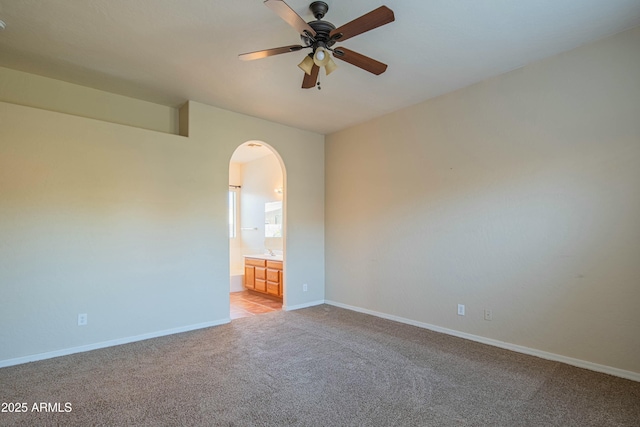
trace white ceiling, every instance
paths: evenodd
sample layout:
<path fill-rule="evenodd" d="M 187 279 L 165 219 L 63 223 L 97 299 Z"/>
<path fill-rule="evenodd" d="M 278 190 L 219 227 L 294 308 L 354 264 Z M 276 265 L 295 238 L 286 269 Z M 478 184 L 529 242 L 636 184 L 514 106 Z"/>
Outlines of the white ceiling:
<path fill-rule="evenodd" d="M 394 10 L 396 21 L 338 44 L 388 64 L 387 72 L 378 77 L 337 59 L 338 70 L 326 78 L 321 70 L 322 89 L 300 89 L 303 73 L 297 66 L 308 50 L 247 62 L 237 59 L 240 53 L 300 43 L 299 34 L 258 0 L 0 0 L 0 19 L 6 22 L 6 29 L 0 33 L 0 65 L 175 107 L 188 99 L 320 133 L 329 133 L 508 71 L 532 62 L 627 29 L 640 24 L 640 0 L 326 0 L 330 9 L 324 19 L 339 26 L 384 4 Z M 314 19 L 308 9 L 310 0 L 287 0 L 288 4 L 307 21 Z"/>

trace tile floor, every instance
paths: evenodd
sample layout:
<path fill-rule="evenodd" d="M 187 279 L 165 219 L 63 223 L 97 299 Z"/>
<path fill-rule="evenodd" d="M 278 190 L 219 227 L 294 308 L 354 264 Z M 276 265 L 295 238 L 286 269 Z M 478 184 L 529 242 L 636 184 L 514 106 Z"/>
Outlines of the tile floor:
<path fill-rule="evenodd" d="M 257 315 L 280 310 L 282 309 L 282 301 L 263 296 L 246 290 L 243 291 L 230 293 L 230 319 L 235 319 Z"/>

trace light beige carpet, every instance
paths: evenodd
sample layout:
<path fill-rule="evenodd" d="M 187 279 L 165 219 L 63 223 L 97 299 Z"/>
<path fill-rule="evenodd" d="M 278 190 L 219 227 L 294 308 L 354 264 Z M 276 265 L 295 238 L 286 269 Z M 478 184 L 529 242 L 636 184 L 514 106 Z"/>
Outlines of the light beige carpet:
<path fill-rule="evenodd" d="M 111 425 L 322 426 L 640 426 L 640 383 L 626 380 L 512 352 L 330 306 L 324 305 L 291 312 L 277 312 L 234 321 L 227 325 L 28 364 L 0 369 L 0 402 L 26 402 L 30 411 L 20 414 L 0 413 L 0 425 Z M 71 412 L 52 413 L 31 411 L 33 404 L 40 402 L 71 406 Z"/>

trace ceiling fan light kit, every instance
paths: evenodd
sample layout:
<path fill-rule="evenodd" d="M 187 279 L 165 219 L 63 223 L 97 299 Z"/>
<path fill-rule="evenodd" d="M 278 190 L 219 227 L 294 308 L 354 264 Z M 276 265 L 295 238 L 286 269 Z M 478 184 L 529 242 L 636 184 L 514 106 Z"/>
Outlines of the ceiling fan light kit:
<path fill-rule="evenodd" d="M 308 75 L 311 75 L 311 72 L 314 65 L 314 62 L 312 54 L 305 56 L 304 60 L 297 66 L 300 68 Z"/>
<path fill-rule="evenodd" d="M 387 65 L 366 56 L 345 48 L 331 48 L 336 42 L 345 40 L 396 20 L 393 11 L 386 6 L 382 6 L 337 28 L 332 23 L 322 20 L 329 9 L 328 3 L 320 1 L 313 1 L 309 7 L 316 21 L 306 22 L 282 0 L 265 0 L 264 4 L 277 14 L 300 34 L 303 45 L 293 45 L 246 53 L 239 55 L 240 60 L 252 60 L 308 48 L 312 50 L 311 54 L 307 55 L 298 66 L 305 72 L 302 88 L 308 88 L 315 87 L 320 67 L 324 67 L 327 76 L 338 68 L 329 53 L 335 57 L 377 75 L 386 71 Z"/>
<path fill-rule="evenodd" d="M 337 69 L 337 64 L 332 60 L 330 56 L 327 55 L 328 60 L 324 67 L 327 76 Z"/>
<path fill-rule="evenodd" d="M 314 57 L 314 63 L 319 66 L 324 66 L 326 62 L 325 57 L 325 50 L 323 47 L 319 47 L 318 49 L 317 47 Z"/>

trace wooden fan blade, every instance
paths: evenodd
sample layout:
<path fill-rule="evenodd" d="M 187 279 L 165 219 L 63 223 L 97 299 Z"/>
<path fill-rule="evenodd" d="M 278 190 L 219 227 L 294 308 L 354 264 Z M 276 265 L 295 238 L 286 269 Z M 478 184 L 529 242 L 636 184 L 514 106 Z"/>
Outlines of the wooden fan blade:
<path fill-rule="evenodd" d="M 387 65 L 371 58 L 348 49 L 342 47 L 334 49 L 334 57 L 342 60 L 365 70 L 374 74 L 379 75 L 386 71 Z"/>
<path fill-rule="evenodd" d="M 305 73 L 303 79 L 302 88 L 312 88 L 316 86 L 316 83 L 320 67 L 314 64 L 311 71 L 311 75 L 309 75 Z"/>
<path fill-rule="evenodd" d="M 380 7 L 335 29 L 330 32 L 330 37 L 336 40 L 343 41 L 368 31 L 389 23 L 395 20 L 394 14 L 392 10 L 385 6 L 380 6 Z"/>
<path fill-rule="evenodd" d="M 317 35 L 314 29 L 306 22 L 289 6 L 283 0 L 265 0 L 264 4 L 278 15 L 292 27 L 302 35 L 307 35 L 307 33 L 313 36 Z"/>
<path fill-rule="evenodd" d="M 297 51 L 302 49 L 304 47 L 300 45 L 291 45 L 287 46 L 258 51 L 248 53 L 240 54 L 238 58 L 245 61 L 259 59 L 275 55 Z"/>

